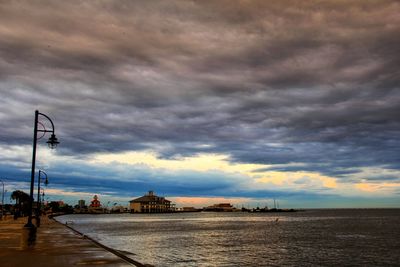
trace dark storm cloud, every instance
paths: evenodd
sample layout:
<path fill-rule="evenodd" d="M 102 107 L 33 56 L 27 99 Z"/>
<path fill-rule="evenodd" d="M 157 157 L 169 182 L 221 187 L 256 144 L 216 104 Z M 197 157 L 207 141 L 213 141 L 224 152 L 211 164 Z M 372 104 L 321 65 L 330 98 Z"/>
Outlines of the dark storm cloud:
<path fill-rule="evenodd" d="M 51 190 L 55 189 L 78 193 L 93 192 L 100 194 L 118 195 L 120 197 L 131 197 L 135 195 L 140 195 L 150 189 L 167 195 L 170 197 L 179 196 L 206 197 L 235 197 L 260 198 L 262 199 L 280 197 L 278 198 L 300 198 L 309 199 L 334 196 L 331 194 L 316 192 L 308 192 L 300 190 L 285 191 L 283 190 L 253 189 L 242 185 L 248 184 L 247 177 L 215 171 L 201 172 L 197 172 L 181 171 L 173 173 L 165 170 L 152 170 L 139 165 L 131 166 L 112 164 L 101 166 L 95 166 L 87 164 L 73 164 L 63 163 L 54 165 L 47 173 L 50 182 L 48 188 Z M 17 183 L 21 184 L 25 183 L 28 189 L 29 170 L 23 171 L 18 169 L 0 165 L 5 176 L 10 177 L 7 182 Z"/>
<path fill-rule="evenodd" d="M 391 175 L 384 175 L 380 176 L 369 176 L 365 177 L 365 181 L 366 180 L 370 182 L 379 182 L 383 180 L 391 182 L 398 182 L 400 181 L 400 177 L 399 176 Z"/>
<path fill-rule="evenodd" d="M 303 170 L 316 171 L 344 179 L 360 167 L 371 166 L 393 169 L 400 169 L 400 120 L 399 68 L 400 64 L 400 4 L 396 1 L 199 1 L 158 2 L 138 1 L 55 2 L 51 1 L 5 2 L 0 3 L 0 141 L 4 144 L 30 144 L 33 110 L 37 108 L 54 118 L 61 143 L 61 153 L 83 156 L 91 153 L 151 149 L 166 157 L 186 156 L 204 152 L 229 154 L 232 161 L 269 164 L 304 163 Z"/>

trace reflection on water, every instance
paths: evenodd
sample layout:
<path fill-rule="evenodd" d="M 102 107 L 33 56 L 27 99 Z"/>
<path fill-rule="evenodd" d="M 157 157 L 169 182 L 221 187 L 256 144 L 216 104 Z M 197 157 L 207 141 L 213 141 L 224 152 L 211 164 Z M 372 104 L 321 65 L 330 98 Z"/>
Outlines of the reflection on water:
<path fill-rule="evenodd" d="M 274 266 L 367 265 L 373 266 L 382 265 L 397 265 L 400 261 L 400 242 L 398 238 L 400 233 L 400 210 L 314 210 L 296 213 L 274 214 L 224 213 L 188 213 L 145 215 L 130 214 L 116 215 L 69 215 L 58 218 L 61 222 L 74 221 L 73 227 L 112 248 L 131 253 L 130 257 L 141 262 L 162 266 Z"/>

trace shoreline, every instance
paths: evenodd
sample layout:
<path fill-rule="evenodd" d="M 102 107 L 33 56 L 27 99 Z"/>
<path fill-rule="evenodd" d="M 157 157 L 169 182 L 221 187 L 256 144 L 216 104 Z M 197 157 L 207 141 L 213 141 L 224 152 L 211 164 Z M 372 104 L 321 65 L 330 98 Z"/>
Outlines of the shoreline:
<path fill-rule="evenodd" d="M 75 233 L 81 236 L 81 238 L 89 240 L 93 243 L 102 248 L 112 253 L 118 257 L 126 261 L 135 266 L 140 267 L 153 267 L 153 265 L 145 264 L 143 264 L 127 256 L 121 252 L 105 245 L 99 242 L 87 235 L 86 235 L 72 227 L 66 222 L 65 224 L 55 219 L 57 217 L 63 215 L 57 215 L 59 216 L 55 216 L 50 219 L 59 224 L 69 229 Z"/>
<path fill-rule="evenodd" d="M 75 265 L 114 267 L 143 266 L 148 267 L 153 265 L 146 265 L 131 259 L 121 253 L 98 242 L 80 233 L 71 227 L 46 216 L 41 216 L 41 226 L 32 231 L 28 228 L 24 228 L 27 218 L 25 217 L 14 220 L 10 217 L 0 221 L 0 266 L 17 266 L 66 267 Z"/>

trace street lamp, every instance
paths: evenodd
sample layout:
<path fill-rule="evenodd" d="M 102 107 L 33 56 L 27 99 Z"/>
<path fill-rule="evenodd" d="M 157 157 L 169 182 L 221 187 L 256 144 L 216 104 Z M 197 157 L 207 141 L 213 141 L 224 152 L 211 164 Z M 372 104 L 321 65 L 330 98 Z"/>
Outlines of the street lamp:
<path fill-rule="evenodd" d="M 2 205 L 4 205 L 4 193 L 5 189 L 4 191 L 5 186 L 3 180 L 0 180 L 0 181 L 2 184 Z"/>
<path fill-rule="evenodd" d="M 4 183 L 1 179 L 0 181 L 2 184 L 2 200 L 1 204 L 2 204 L 1 214 L 0 218 L 2 218 L 4 214 L 4 191 L 5 193 L 4 187 Z"/>
<path fill-rule="evenodd" d="M 40 170 L 39 171 L 38 181 L 37 198 L 37 206 L 36 217 L 37 227 L 41 226 L 40 225 L 41 206 L 40 195 L 40 184 L 43 179 L 44 181 L 45 186 L 47 186 L 49 182 L 48 183 L 48 178 L 46 173 L 44 171 Z M 42 176 L 43 173 L 45 176 L 44 178 L 40 177 Z"/>
<path fill-rule="evenodd" d="M 43 189 L 42 189 L 41 193 L 42 191 L 42 195 L 41 202 L 45 202 L 44 196 L 45 198 L 45 193 Z"/>
<path fill-rule="evenodd" d="M 26 225 L 25 223 L 25 227 L 34 227 L 32 220 L 33 195 L 34 187 L 35 171 L 36 151 L 37 139 L 38 141 L 37 133 L 42 131 L 43 135 L 42 137 L 47 133 L 51 133 L 51 135 L 47 142 L 46 142 L 51 149 L 55 148 L 59 143 L 55 135 L 55 128 L 53 123 L 51 119 L 46 115 L 36 110 L 35 113 L 34 131 L 33 136 L 33 144 L 32 161 L 31 174 L 30 195 L 28 219 L 28 221 Z M 45 117 L 51 124 L 51 129 L 47 130 L 42 123 L 39 122 L 39 115 Z M 42 125 L 43 129 L 38 129 L 38 124 Z"/>

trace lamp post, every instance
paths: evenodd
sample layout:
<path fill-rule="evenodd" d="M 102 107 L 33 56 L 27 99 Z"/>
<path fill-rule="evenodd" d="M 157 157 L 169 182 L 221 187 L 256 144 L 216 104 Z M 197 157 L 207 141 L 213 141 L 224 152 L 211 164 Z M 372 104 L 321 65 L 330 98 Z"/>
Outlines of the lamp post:
<path fill-rule="evenodd" d="M 42 191 L 42 195 L 41 202 L 45 203 L 43 202 L 45 202 L 44 196 L 45 198 L 45 193 L 43 189 L 42 189 L 41 193 Z"/>
<path fill-rule="evenodd" d="M 5 193 L 4 187 L 4 183 L 1 179 L 0 181 L 2 184 L 2 203 L 1 201 L 2 205 L 1 214 L 0 218 L 1 220 L 4 214 L 4 191 Z"/>
<path fill-rule="evenodd" d="M 45 193 L 44 189 L 41 189 L 41 198 L 40 202 L 42 206 L 42 202 L 44 204 L 45 201 L 44 196 L 45 198 Z"/>
<path fill-rule="evenodd" d="M 36 152 L 36 147 L 38 138 L 37 135 L 38 132 L 42 132 L 43 136 L 42 137 L 47 133 L 51 133 L 51 135 L 47 142 L 46 142 L 51 149 L 55 148 L 59 143 L 55 135 L 55 128 L 53 123 L 51 119 L 46 115 L 36 110 L 35 113 L 34 131 L 33 136 L 33 140 L 32 161 L 31 174 L 30 195 L 28 219 L 27 225 L 26 223 L 24 227 L 28 227 L 33 228 L 34 226 L 32 222 L 33 195 L 34 187 L 35 172 Z M 51 124 L 52 129 L 48 130 L 46 129 L 43 124 L 39 122 L 39 115 L 45 117 Z M 43 129 L 38 129 L 38 124 L 40 123 L 43 127 Z"/>
<path fill-rule="evenodd" d="M 40 195 L 40 184 L 43 179 L 44 179 L 44 184 L 47 186 L 49 182 L 48 181 L 47 175 L 44 171 L 40 170 L 39 171 L 38 181 L 37 198 L 37 204 L 36 217 L 37 227 L 41 226 L 40 225 L 41 206 Z M 44 178 L 40 177 L 42 176 L 43 173 L 45 176 Z"/>
<path fill-rule="evenodd" d="M 4 205 L 4 195 L 5 189 L 4 191 L 5 186 L 3 181 L 1 179 L 0 181 L 2 184 L 2 205 Z"/>

